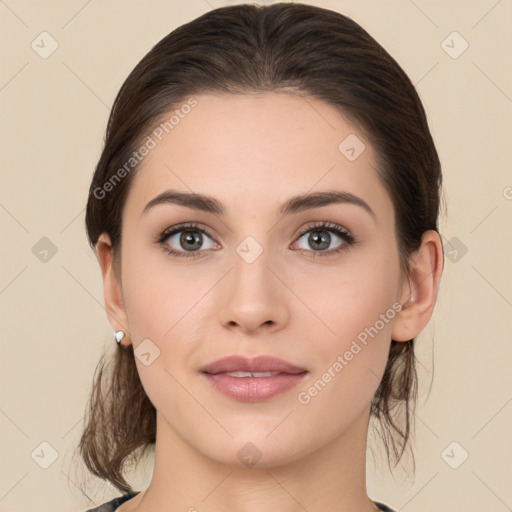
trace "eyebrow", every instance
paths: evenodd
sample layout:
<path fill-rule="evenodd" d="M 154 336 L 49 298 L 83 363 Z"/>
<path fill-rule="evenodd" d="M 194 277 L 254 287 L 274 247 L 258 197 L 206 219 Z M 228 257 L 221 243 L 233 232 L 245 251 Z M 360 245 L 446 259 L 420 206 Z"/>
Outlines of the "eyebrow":
<path fill-rule="evenodd" d="M 281 205 L 277 211 L 278 216 L 283 217 L 283 216 L 333 204 L 350 204 L 361 207 L 371 215 L 376 221 L 376 214 L 364 200 L 350 192 L 328 190 L 328 191 L 317 192 L 294 196 Z M 221 202 L 213 197 L 202 194 L 183 192 L 170 189 L 165 191 L 157 196 L 147 203 L 142 212 L 141 216 L 145 214 L 151 209 L 158 205 L 165 204 L 174 204 L 201 211 L 218 215 L 225 215 L 225 209 Z"/>

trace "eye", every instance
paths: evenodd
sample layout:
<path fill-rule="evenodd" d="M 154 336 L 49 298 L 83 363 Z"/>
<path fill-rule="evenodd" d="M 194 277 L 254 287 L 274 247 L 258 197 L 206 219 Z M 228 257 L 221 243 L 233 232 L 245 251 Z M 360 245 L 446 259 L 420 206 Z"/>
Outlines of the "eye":
<path fill-rule="evenodd" d="M 307 245 L 308 243 L 313 250 L 301 248 L 310 254 L 311 257 L 332 255 L 348 249 L 352 245 L 356 243 L 354 238 L 349 231 L 335 224 L 324 222 L 320 222 L 302 232 L 299 238 L 299 242 L 304 238 Z M 329 248 L 333 239 L 332 234 L 343 242 L 335 248 L 329 251 L 323 250 Z"/>
<path fill-rule="evenodd" d="M 173 256 L 182 257 L 199 257 L 209 249 L 220 247 L 210 236 L 204 228 L 199 225 L 192 223 L 173 226 L 167 229 L 156 238 L 155 242 L 160 245 L 164 251 Z M 309 257 L 324 256 L 330 256 L 345 250 L 356 243 L 354 238 L 349 231 L 335 224 L 324 222 L 321 222 L 309 227 L 299 235 L 299 241 L 305 240 L 313 249 L 303 248 L 299 247 L 299 250 L 305 252 Z M 332 234 L 342 242 L 336 248 L 329 250 L 324 250 L 329 248 L 333 240 Z M 204 247 L 204 242 L 206 236 L 210 241 L 210 247 Z"/>
<path fill-rule="evenodd" d="M 196 257 L 198 252 L 205 252 L 200 250 L 201 248 L 206 249 L 214 248 L 215 244 L 204 228 L 196 224 L 182 224 L 167 229 L 157 238 L 156 242 L 159 243 L 166 252 L 174 256 L 183 257 Z M 203 247 L 205 237 L 209 238 L 212 243 L 209 247 Z"/>

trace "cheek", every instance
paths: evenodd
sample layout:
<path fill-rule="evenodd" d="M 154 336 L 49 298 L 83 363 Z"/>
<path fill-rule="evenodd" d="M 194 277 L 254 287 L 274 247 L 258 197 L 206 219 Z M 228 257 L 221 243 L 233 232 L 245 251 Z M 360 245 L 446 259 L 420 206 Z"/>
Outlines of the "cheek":
<path fill-rule="evenodd" d="M 316 360 L 315 371 L 305 386 L 298 391 L 297 400 L 307 418 L 321 418 L 322 424 L 327 426 L 326 436 L 336 435 L 345 430 L 351 423 L 370 403 L 381 381 L 387 362 L 391 340 L 391 324 L 395 311 L 386 300 L 378 300 L 374 295 L 372 304 L 370 301 L 360 304 L 353 303 L 349 308 L 339 307 L 337 319 L 333 318 L 329 325 L 333 327 L 336 335 L 329 335 L 330 342 L 318 340 L 318 351 L 314 356 Z"/>
<path fill-rule="evenodd" d="M 135 244 L 132 251 L 126 251 L 127 255 L 123 261 L 123 287 L 127 317 L 141 382 L 154 405 L 164 396 L 175 401 L 182 391 L 173 376 L 180 380 L 192 363 L 190 359 L 200 344 L 203 337 L 200 331 L 215 307 L 208 299 L 207 294 L 214 287 L 217 277 L 206 273 L 202 278 L 194 268 L 181 264 L 172 264 L 163 251 L 138 249 Z M 149 366 L 145 366 L 136 356 L 147 346 L 159 356 Z M 137 351 L 138 346 L 145 340 L 150 340 L 152 344 L 147 343 Z"/>
<path fill-rule="evenodd" d="M 323 339 L 328 347 L 340 349 L 358 335 L 378 322 L 379 335 L 383 338 L 390 334 L 392 322 L 387 320 L 395 318 L 396 310 L 392 308 L 398 296 L 399 274 L 399 265 L 398 258 L 391 249 L 387 255 L 381 252 L 367 250 L 359 253 L 345 265 L 322 269 L 298 280 L 298 295 L 307 298 L 307 303 L 319 319 L 318 326 L 323 323 Z M 384 313 L 384 324 L 379 320 Z"/>
<path fill-rule="evenodd" d="M 377 389 L 387 362 L 391 340 L 391 328 L 400 305 L 396 302 L 399 277 L 398 257 L 391 250 L 389 255 L 368 254 L 360 258 L 358 265 L 350 265 L 350 271 L 329 272 L 328 286 L 320 287 L 309 280 L 301 293 L 308 291 L 308 303 L 314 311 L 320 312 L 319 317 L 324 325 L 318 324 L 318 330 L 323 335 L 311 336 L 317 343 L 317 363 L 312 387 L 305 389 L 299 403 L 311 406 L 311 413 L 316 408 L 330 416 L 332 421 L 337 424 L 342 421 L 339 416 L 340 411 L 355 411 L 366 406 Z"/>
<path fill-rule="evenodd" d="M 197 317 L 198 301 L 205 292 L 192 275 L 188 276 L 183 267 L 173 266 L 167 261 L 164 253 L 154 256 L 158 251 L 145 252 L 134 246 L 132 251 L 126 250 L 126 255 L 123 260 L 123 291 L 125 298 L 125 305 L 138 373 L 143 387 L 150 400 L 159 411 L 165 411 L 177 407 L 181 401 L 188 400 L 179 383 L 183 381 L 182 375 L 197 344 Z M 150 364 L 145 365 L 143 355 L 149 351 Z"/>
<path fill-rule="evenodd" d="M 162 341 L 167 337 L 172 336 L 172 329 L 179 329 L 181 317 L 186 319 L 186 313 L 201 296 L 192 275 L 188 278 L 185 266 L 173 265 L 166 256 L 163 250 L 152 247 L 144 247 L 140 241 L 131 243 L 127 237 L 123 259 L 123 290 L 130 331 L 136 343 L 145 338 L 149 338 Z"/>

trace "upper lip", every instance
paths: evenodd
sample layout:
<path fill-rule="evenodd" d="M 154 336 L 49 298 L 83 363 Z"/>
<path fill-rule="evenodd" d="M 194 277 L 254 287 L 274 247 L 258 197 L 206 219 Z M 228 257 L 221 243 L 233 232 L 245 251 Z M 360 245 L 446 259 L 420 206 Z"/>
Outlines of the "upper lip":
<path fill-rule="evenodd" d="M 230 355 L 217 360 L 203 367 L 200 371 L 206 373 L 213 374 L 236 371 L 257 372 L 265 372 L 270 371 L 291 374 L 296 374 L 305 372 L 306 370 L 283 360 L 269 355 L 262 355 L 252 358 L 247 357 L 240 355 Z"/>

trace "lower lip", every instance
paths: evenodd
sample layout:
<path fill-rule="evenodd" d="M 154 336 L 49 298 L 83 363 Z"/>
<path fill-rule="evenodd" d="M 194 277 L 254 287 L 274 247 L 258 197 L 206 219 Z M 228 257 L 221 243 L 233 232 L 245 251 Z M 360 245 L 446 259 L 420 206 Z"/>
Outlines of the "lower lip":
<path fill-rule="evenodd" d="M 271 398 L 288 390 L 294 387 L 300 383 L 308 372 L 304 372 L 299 374 L 281 374 L 269 377 L 235 377 L 220 373 L 216 374 L 203 373 L 213 388 L 230 398 L 235 400 L 249 402 L 256 402 Z"/>

